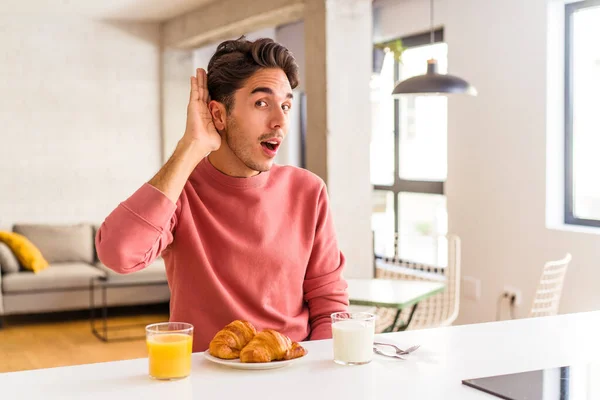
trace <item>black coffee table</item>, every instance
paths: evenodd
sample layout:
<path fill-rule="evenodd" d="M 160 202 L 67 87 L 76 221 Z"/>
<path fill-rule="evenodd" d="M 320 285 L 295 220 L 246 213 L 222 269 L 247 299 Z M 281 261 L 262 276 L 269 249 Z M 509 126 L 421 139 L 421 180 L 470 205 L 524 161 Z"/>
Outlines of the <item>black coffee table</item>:
<path fill-rule="evenodd" d="M 166 279 L 133 280 L 117 275 L 114 277 L 109 276 L 103 277 L 95 277 L 90 280 L 89 292 L 90 294 L 90 325 L 92 333 L 99 339 L 105 342 L 137 340 L 144 339 L 146 335 L 133 336 L 129 336 L 113 338 L 109 338 L 109 332 L 114 331 L 120 331 L 142 326 L 146 324 L 126 324 L 109 326 L 107 322 L 108 316 L 107 290 L 111 288 L 127 288 L 145 286 L 160 286 L 169 284 Z M 101 301 L 99 305 L 101 317 L 101 328 L 99 331 L 96 326 L 96 304 L 95 293 L 97 289 L 101 289 Z"/>

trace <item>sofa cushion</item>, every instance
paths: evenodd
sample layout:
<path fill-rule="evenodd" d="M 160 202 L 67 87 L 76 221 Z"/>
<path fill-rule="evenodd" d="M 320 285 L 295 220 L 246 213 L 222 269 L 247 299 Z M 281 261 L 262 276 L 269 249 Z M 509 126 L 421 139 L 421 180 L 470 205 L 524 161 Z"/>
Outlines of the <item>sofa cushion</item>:
<path fill-rule="evenodd" d="M 0 268 L 3 273 L 11 273 L 19 271 L 20 264 L 12 250 L 4 243 L 0 241 Z"/>
<path fill-rule="evenodd" d="M 97 233 L 99 230 L 101 226 L 101 224 L 94 224 L 92 225 L 93 239 L 92 237 L 93 242 L 94 262 L 94 263 L 98 263 L 99 262 L 99 258 L 98 256 L 95 242 Z"/>
<path fill-rule="evenodd" d="M 112 270 L 100 262 L 96 263 L 96 267 L 106 273 L 107 276 L 110 281 L 126 282 L 155 282 L 153 281 L 161 282 L 167 280 L 164 261 L 162 258 L 159 258 L 143 269 L 129 274 L 120 274 Z"/>
<path fill-rule="evenodd" d="M 11 250 L 23 268 L 37 273 L 47 268 L 49 264 L 40 251 L 28 238 L 20 234 L 13 232 L 0 231 L 0 241 L 6 244 Z"/>
<path fill-rule="evenodd" d="M 51 264 L 50 267 L 36 274 L 28 271 L 5 275 L 2 279 L 2 289 L 4 293 L 44 290 L 76 288 L 89 288 L 91 278 L 107 276 L 104 272 L 93 266 L 83 263 L 73 263 Z"/>
<path fill-rule="evenodd" d="M 94 254 L 92 226 L 88 224 L 68 225 L 47 225 L 25 224 L 16 224 L 13 228 L 14 232 L 24 235 L 38 248 L 49 263 L 83 262 L 93 264 L 94 260 Z"/>

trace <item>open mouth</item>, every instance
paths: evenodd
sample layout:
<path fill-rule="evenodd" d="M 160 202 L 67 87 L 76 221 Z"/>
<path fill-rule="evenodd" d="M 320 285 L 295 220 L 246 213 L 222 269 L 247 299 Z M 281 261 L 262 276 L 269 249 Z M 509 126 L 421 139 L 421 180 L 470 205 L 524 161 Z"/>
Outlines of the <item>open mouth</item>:
<path fill-rule="evenodd" d="M 273 141 L 265 141 L 261 142 L 261 144 L 263 147 L 271 152 L 276 152 L 281 142 L 272 140 Z"/>

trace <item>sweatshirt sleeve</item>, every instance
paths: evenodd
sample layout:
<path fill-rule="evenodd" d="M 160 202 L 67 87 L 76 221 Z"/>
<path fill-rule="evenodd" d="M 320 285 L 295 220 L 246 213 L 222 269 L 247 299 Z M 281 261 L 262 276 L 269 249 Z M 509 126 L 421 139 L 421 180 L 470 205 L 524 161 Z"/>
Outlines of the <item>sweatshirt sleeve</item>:
<path fill-rule="evenodd" d="M 347 284 L 341 275 L 345 265 L 345 259 L 338 247 L 337 239 L 330 210 L 328 196 L 324 183 L 319 194 L 317 223 L 315 237 L 304 283 L 304 298 L 309 308 L 309 320 L 311 329 L 310 340 L 328 339 L 332 337 L 330 314 L 347 311 L 349 302 L 347 291 Z"/>
<path fill-rule="evenodd" d="M 112 211 L 101 225 L 96 235 L 95 242 L 98 255 L 101 262 L 118 273 L 125 274 L 140 270 L 152 263 L 173 240 L 173 230 L 176 224 L 176 212 L 177 206 L 160 191 L 152 185 L 146 183 Z"/>

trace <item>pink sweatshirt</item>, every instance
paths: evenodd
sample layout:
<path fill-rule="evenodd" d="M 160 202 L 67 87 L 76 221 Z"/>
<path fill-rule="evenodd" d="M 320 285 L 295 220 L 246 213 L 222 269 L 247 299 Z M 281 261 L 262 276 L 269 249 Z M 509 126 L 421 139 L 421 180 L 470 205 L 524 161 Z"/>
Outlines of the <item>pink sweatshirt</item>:
<path fill-rule="evenodd" d="M 345 259 L 338 247 L 324 182 L 314 174 L 299 168 L 274 165 L 271 170 L 250 178 L 236 178 L 220 173 L 205 157 L 190 176 L 176 205 L 159 190 L 146 183 L 107 217 L 97 233 L 96 244 L 100 260 L 114 271 L 125 274 L 141 270 L 162 254 L 171 291 L 170 320 L 194 324 L 194 352 L 205 351 L 216 332 L 235 319 L 249 320 L 258 330 L 272 327 L 296 341 L 331 338 L 330 313 L 348 310 L 347 284 L 341 276 Z"/>

